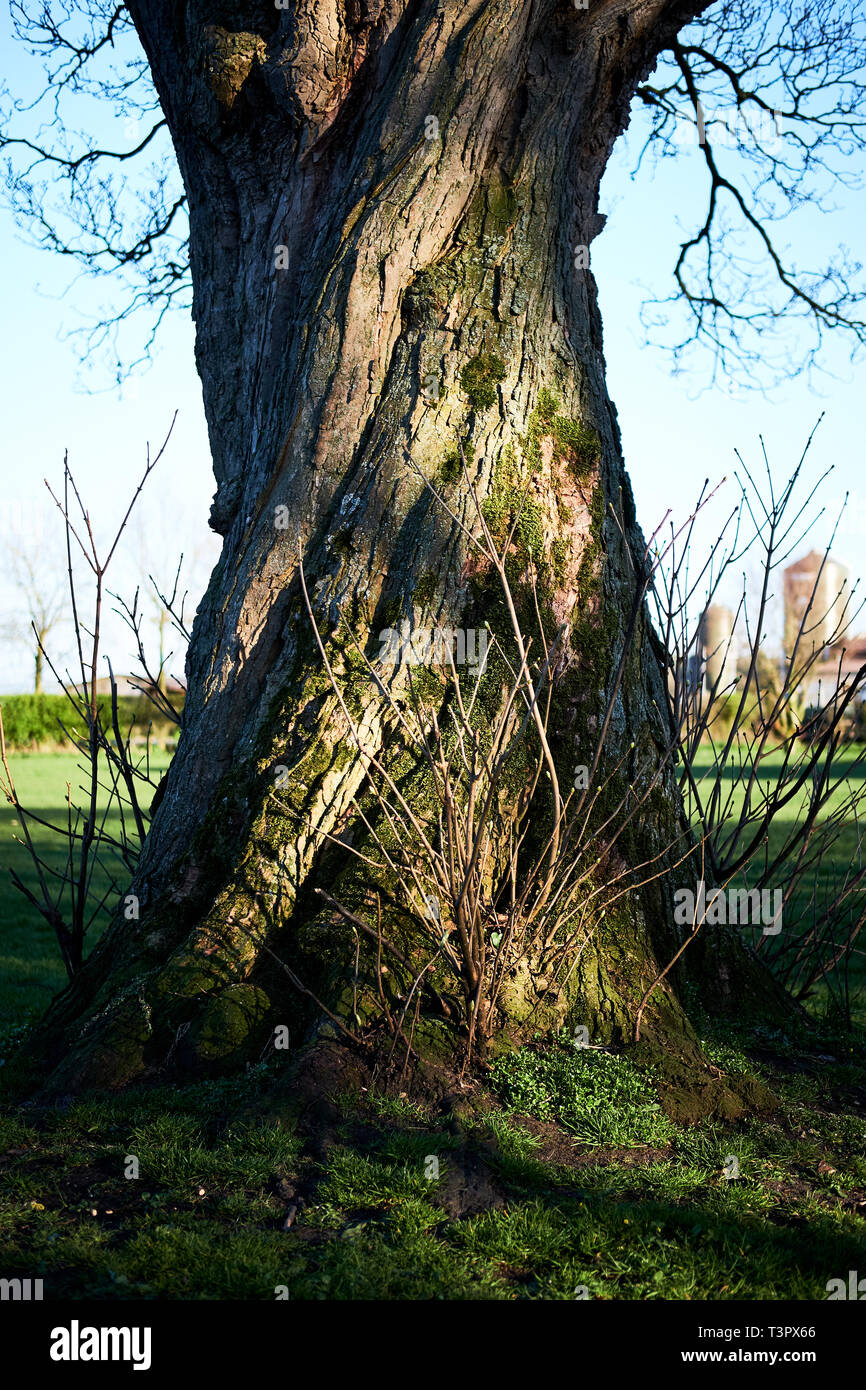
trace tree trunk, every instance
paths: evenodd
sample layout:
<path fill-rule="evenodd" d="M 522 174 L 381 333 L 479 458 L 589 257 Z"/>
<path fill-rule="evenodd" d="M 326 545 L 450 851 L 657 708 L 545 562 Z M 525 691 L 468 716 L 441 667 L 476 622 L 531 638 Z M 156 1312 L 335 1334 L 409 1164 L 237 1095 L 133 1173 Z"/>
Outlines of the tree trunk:
<path fill-rule="evenodd" d="M 599 312 L 586 252 L 604 222 L 597 212 L 598 185 L 637 84 L 674 33 L 704 6 L 667 0 L 591 0 L 586 10 L 561 0 L 300 0 L 286 11 L 267 4 L 130 3 L 171 129 L 189 196 L 197 351 L 217 484 L 211 523 L 224 537 L 223 552 L 197 616 L 190 650 L 184 727 L 132 889 L 141 899 L 141 921 L 118 920 L 52 1014 L 51 1036 L 69 1050 L 56 1073 L 58 1086 L 115 1085 L 166 1062 L 227 1063 L 261 1049 L 261 1027 L 285 1022 L 295 1041 L 327 1031 L 345 999 L 355 950 L 353 931 L 312 895 L 316 885 L 351 901 L 356 865 L 322 837 L 348 836 L 366 772 L 325 672 L 299 587 L 299 552 L 322 641 L 372 749 L 397 758 L 369 677 L 351 657 L 352 645 L 375 652 L 383 628 L 494 624 L 491 594 L 474 581 L 472 553 L 455 517 L 471 522 L 471 494 L 453 466 L 461 444 L 481 498 L 510 500 L 528 476 L 535 535 L 520 527 L 514 544 L 537 563 L 546 616 L 567 628 L 563 680 L 552 733 L 561 782 L 588 760 L 632 611 L 636 579 L 609 505 L 622 513 L 629 542 L 642 553 L 613 407 L 606 393 Z M 606 1041 L 631 1038 L 638 1001 L 678 946 L 665 880 L 655 881 L 594 938 L 557 1007 L 529 1014 L 552 1029 L 568 1019 Z M 626 779 L 667 744 L 659 663 L 642 617 L 610 728 L 607 755 Z M 681 1056 L 696 1050 L 672 978 L 651 996 L 643 1033 Z M 668 775 L 627 844 L 635 864 L 660 852 L 680 820 Z M 730 942 L 715 964 L 703 948 L 702 967 L 710 996 L 763 979 L 746 951 Z M 518 1038 L 525 1008 L 501 1016 L 502 1035 Z M 452 516 L 436 502 L 423 479 L 442 489 Z M 275 799 L 275 767 L 288 769 Z"/>

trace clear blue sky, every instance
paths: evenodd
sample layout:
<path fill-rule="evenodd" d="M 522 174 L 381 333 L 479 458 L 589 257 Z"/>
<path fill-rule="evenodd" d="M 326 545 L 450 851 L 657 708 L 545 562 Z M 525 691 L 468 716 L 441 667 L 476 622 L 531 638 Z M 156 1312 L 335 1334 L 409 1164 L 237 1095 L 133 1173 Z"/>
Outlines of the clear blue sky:
<path fill-rule="evenodd" d="M 708 363 L 683 376 L 673 376 L 669 358 L 645 344 L 638 314 L 647 292 L 667 293 L 680 224 L 691 228 L 703 207 L 704 189 L 699 152 L 693 148 L 655 169 L 647 165 L 634 183 L 628 178 L 638 143 L 635 137 L 621 141 L 603 186 L 602 207 L 610 219 L 591 256 L 603 310 L 610 390 L 618 409 L 627 461 L 645 531 L 649 532 L 670 504 L 683 516 L 705 477 L 717 480 L 732 471 L 735 447 L 758 462 L 758 435 L 763 434 L 778 480 L 787 476 L 820 412 L 827 412 L 811 456 L 813 473 L 836 466 L 824 500 L 839 505 L 846 490 L 852 493 L 833 553 L 857 575 L 865 570 L 866 498 L 863 487 L 866 363 L 851 364 L 849 347 L 840 339 L 832 344 L 824 360 L 836 379 L 824 381 L 820 395 L 799 377 L 766 397 L 759 394 L 732 395 L 722 383 L 707 390 Z M 63 337 L 110 298 L 110 282 L 81 282 L 69 290 L 70 265 L 25 245 L 8 212 L 0 211 L 7 330 L 2 339 L 2 536 L 39 527 L 46 561 L 56 562 L 63 540 L 57 517 L 44 503 L 43 476 L 59 483 L 66 448 L 84 496 L 105 535 L 122 510 L 143 465 L 146 446 L 160 443 L 176 410 L 180 413 L 169 450 L 143 511 L 143 536 L 154 564 L 164 570 L 166 545 L 215 554 L 206 521 L 213 484 L 189 319 L 176 314 L 165 323 L 152 366 L 120 391 L 112 387 L 104 363 L 80 363 L 75 345 Z M 864 197 L 841 191 L 838 212 L 805 212 L 795 244 L 801 257 L 822 265 L 841 241 L 857 252 L 863 243 Z M 27 689 L 30 667 L 28 652 L 4 642 L 0 659 L 0 690 Z M 126 590 L 136 582 L 137 556 L 123 555 L 115 579 Z M 23 60 L 8 38 L 8 14 L 4 14 L 2 47 L 6 72 Z M 7 611 L 15 598 L 6 585 L 0 586 L 0 609 Z M 734 505 L 731 487 L 718 510 Z M 123 644 L 116 628 L 110 640 Z"/>

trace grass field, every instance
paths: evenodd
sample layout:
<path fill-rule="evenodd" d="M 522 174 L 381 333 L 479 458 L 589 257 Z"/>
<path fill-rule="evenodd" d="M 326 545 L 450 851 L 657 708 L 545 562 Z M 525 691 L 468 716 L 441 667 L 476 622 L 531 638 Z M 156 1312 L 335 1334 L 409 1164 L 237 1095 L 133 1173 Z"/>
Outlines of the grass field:
<path fill-rule="evenodd" d="M 758 1076 L 778 1098 L 777 1108 L 739 1120 L 679 1128 L 663 1113 L 651 1078 L 610 1052 L 551 1043 L 509 1056 L 458 1107 L 354 1090 L 336 1093 L 317 1144 L 299 1120 L 277 1056 L 234 1077 L 178 1086 L 153 1086 L 49 1108 L 0 1109 L 0 1235 L 3 1276 L 43 1277 L 46 1298 L 271 1300 L 287 1291 L 292 1299 L 825 1299 L 828 1281 L 862 1266 L 866 1229 L 866 1074 L 862 1034 L 836 1031 L 826 1021 L 784 1036 L 768 1031 L 707 1033 L 705 1048 L 722 1073 Z M 8 1051 L 22 1025 L 35 1017 L 64 979 L 48 929 L 4 886 L 2 1000 Z M 22 798 L 56 815 L 75 764 L 73 757 L 30 755 L 13 759 Z M 2 824 L 3 863 L 27 870 L 6 810 Z"/>
<path fill-rule="evenodd" d="M 19 1024 L 37 1016 L 66 982 L 66 974 L 51 928 L 9 880 L 12 869 L 34 893 L 38 887 L 38 877 L 26 847 L 15 838 L 22 834 L 13 809 L 4 799 L 0 805 L 0 917 L 3 926 L 0 941 L 0 1018 L 6 1024 Z M 39 816 L 55 823 L 65 821 L 67 783 L 73 788 L 73 803 L 83 782 L 79 756 L 73 753 L 22 753 L 9 755 L 10 768 L 22 804 Z M 30 830 L 42 857 L 53 867 L 62 868 L 64 860 L 63 841 L 38 825 Z M 159 753 L 150 760 L 156 776 L 162 775 L 170 760 L 167 754 Z M 89 936 L 91 949 L 108 919 L 104 912 L 96 920 Z M 109 884 L 104 874 L 93 880 L 97 901 Z M 108 820 L 109 827 L 118 828 L 116 816 Z"/>
<path fill-rule="evenodd" d="M 789 939 L 783 932 L 792 931 L 798 936 L 810 920 L 809 899 L 813 889 L 819 901 L 826 896 L 832 901 L 835 886 L 864 863 L 864 850 L 860 842 L 863 829 L 847 818 L 827 858 L 807 880 L 785 911 L 783 930 L 778 939 L 768 938 L 762 940 L 759 932 L 753 934 L 752 944 L 760 951 L 776 949 Z M 866 1029 L 866 935 L 865 931 L 861 941 L 855 948 L 846 972 L 837 971 L 828 983 L 820 982 L 803 1002 L 813 1015 L 820 1017 L 837 1012 L 839 998 L 847 993 L 851 1020 Z M 825 807 L 828 814 L 840 809 L 847 799 L 848 788 L 859 790 L 866 775 L 866 767 L 853 766 L 863 754 L 863 746 L 854 744 L 839 748 L 833 763 L 834 779 L 841 782 Z M 808 804 L 808 791 L 804 789 L 773 818 L 769 834 L 768 849 L 771 860 L 785 848 L 801 814 Z M 752 801 L 753 806 L 758 807 L 776 779 L 783 760 L 781 754 L 772 752 L 762 760 Z M 723 776 L 724 796 L 733 788 L 733 806 L 739 810 L 744 800 L 743 787 L 735 768 L 727 767 Z M 693 766 L 697 777 L 706 776 L 711 766 L 710 750 L 703 747 Z M 842 926 L 850 914 L 859 910 L 866 889 L 860 889 L 846 904 Z M 731 881 L 732 888 L 747 886 L 747 879 L 741 875 Z M 709 795 L 710 781 L 699 784 L 702 799 Z M 762 863 L 764 853 L 762 849 L 755 858 Z M 785 886 L 783 874 L 777 886 Z"/>

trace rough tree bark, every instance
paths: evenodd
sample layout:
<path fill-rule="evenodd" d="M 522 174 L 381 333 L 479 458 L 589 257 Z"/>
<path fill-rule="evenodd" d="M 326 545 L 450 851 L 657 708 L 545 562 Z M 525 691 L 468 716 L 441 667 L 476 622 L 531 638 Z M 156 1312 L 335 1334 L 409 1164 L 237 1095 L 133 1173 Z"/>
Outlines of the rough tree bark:
<path fill-rule="evenodd" d="M 508 484 L 508 466 L 533 467 L 551 614 L 569 624 L 570 681 L 554 732 L 567 779 L 601 709 L 635 584 L 607 502 L 621 504 L 635 544 L 641 546 L 605 376 L 596 288 L 579 252 L 599 234 L 598 186 L 635 89 L 669 39 L 704 6 L 689 0 L 509 0 L 295 0 L 294 4 L 133 1 L 129 5 L 153 71 L 189 195 L 197 350 L 217 485 L 211 520 L 225 545 L 194 626 L 185 725 L 132 889 L 142 901 L 140 921 L 118 920 L 48 1019 L 57 1087 L 114 1086 L 168 1061 L 228 1062 L 244 1056 L 263 1017 L 315 1033 L 316 1014 L 251 940 L 263 935 L 299 976 L 333 999 L 340 988 L 341 931 L 309 891 L 349 871 L 333 849 L 323 856 L 320 834 L 342 824 L 364 775 L 360 759 L 347 755 L 346 724 L 325 680 L 298 589 L 298 544 L 320 628 L 338 665 L 341 634 L 367 646 L 398 617 L 423 625 L 485 620 L 484 598 L 470 582 L 465 541 L 414 471 L 436 479 L 461 439 L 483 496 Z M 567 1001 L 569 1016 L 600 1038 L 629 1038 L 637 999 L 678 945 L 663 883 L 638 896 L 582 961 Z M 615 712 L 613 752 L 637 745 L 625 772 L 665 742 L 658 660 L 644 627 Z M 705 998 L 764 987 L 759 970 L 735 941 L 701 955 Z M 697 1052 L 681 1001 L 668 981 L 647 1008 L 645 1034 L 679 1056 Z M 631 854 L 656 852 L 677 817 L 669 782 L 646 813 Z M 344 661 L 371 748 L 383 743 L 375 705 Z M 275 764 L 291 770 L 286 813 L 271 798 Z M 466 514 L 465 487 L 447 484 L 451 507 Z M 596 445 L 578 458 L 571 443 L 578 435 Z M 423 386 L 438 377 L 438 399 Z"/>

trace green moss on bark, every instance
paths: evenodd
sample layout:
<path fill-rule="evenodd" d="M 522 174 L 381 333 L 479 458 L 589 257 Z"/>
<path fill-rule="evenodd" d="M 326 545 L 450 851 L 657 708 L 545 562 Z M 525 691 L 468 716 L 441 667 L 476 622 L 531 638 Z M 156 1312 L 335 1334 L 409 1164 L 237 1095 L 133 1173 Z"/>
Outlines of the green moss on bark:
<path fill-rule="evenodd" d="M 601 442 L 597 430 L 591 425 L 560 413 L 560 399 L 546 387 L 540 391 L 536 409 L 530 417 L 526 435 L 522 442 L 525 456 L 532 469 L 540 463 L 542 440 L 549 439 L 552 443 L 554 459 L 566 465 L 578 481 L 585 481 L 592 471 L 598 467 L 601 459 Z"/>
<path fill-rule="evenodd" d="M 497 354 L 490 352 L 482 352 L 472 359 L 462 368 L 460 375 L 461 386 L 476 411 L 484 411 L 496 403 L 498 395 L 498 383 L 505 379 L 507 372 L 506 364 Z"/>
<path fill-rule="evenodd" d="M 236 1066 L 245 1060 L 252 1060 L 261 1051 L 271 1011 L 271 1001 L 263 990 L 249 983 L 240 983 L 228 987 L 209 999 L 190 1030 L 186 1040 L 190 1061 L 207 1069 Z"/>

